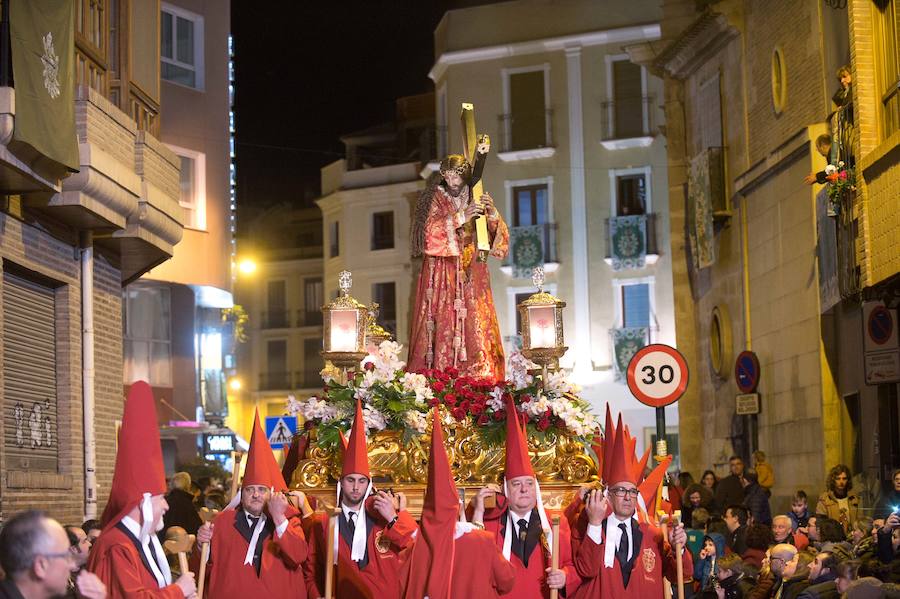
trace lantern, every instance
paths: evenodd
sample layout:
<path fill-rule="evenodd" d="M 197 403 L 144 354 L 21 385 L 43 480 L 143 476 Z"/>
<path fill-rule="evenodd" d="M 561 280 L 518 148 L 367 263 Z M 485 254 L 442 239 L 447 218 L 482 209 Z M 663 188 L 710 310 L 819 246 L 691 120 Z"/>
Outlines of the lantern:
<path fill-rule="evenodd" d="M 323 330 L 324 337 L 322 354 L 325 360 L 343 369 L 354 367 L 367 355 L 365 342 L 368 311 L 367 307 L 348 294 L 353 282 L 350 271 L 340 271 L 339 276 L 340 293 L 337 298 L 322 308 L 324 325 Z"/>
<path fill-rule="evenodd" d="M 544 267 L 536 267 L 533 271 L 532 281 L 539 291 L 518 305 L 522 326 L 521 332 L 523 344 L 522 354 L 530 360 L 542 366 L 545 379 L 548 368 L 555 370 L 559 368 L 558 362 L 568 349 L 565 345 L 563 329 L 563 309 L 566 303 L 544 291 Z"/>
<path fill-rule="evenodd" d="M 383 328 L 377 321 L 380 307 L 378 303 L 373 302 L 368 308 L 366 334 L 366 344 L 368 353 L 371 354 L 378 350 L 383 341 L 387 341 L 392 339 L 390 332 Z"/>

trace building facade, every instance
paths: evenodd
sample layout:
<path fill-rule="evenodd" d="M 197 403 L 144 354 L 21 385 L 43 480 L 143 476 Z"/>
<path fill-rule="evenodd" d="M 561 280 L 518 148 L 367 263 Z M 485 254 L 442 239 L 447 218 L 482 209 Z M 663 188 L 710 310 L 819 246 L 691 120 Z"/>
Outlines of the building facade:
<path fill-rule="evenodd" d="M 691 367 L 691 386 L 679 406 L 685 466 L 696 471 L 713 466 L 724 474 L 729 456 L 763 449 L 776 470 L 772 504 L 781 510 L 798 487 L 815 497 L 824 487 L 824 475 L 833 464 L 848 463 L 871 502 L 884 473 L 897 466 L 897 376 L 886 376 L 880 384 L 866 384 L 864 309 L 871 300 L 896 309 L 897 215 L 885 209 L 887 200 L 896 205 L 896 157 L 889 152 L 898 143 L 890 124 L 896 122 L 897 104 L 890 94 L 882 102 L 882 92 L 896 82 L 896 21 L 893 1 L 884 10 L 871 2 L 851 2 L 844 9 L 817 2 L 772 2 L 763 10 L 751 2 L 715 2 L 699 7 L 683 2 L 665 2 L 660 46 L 635 48 L 633 54 L 665 77 L 671 223 L 677 340 Z M 755 352 L 759 359 L 758 414 L 739 414 L 735 359 L 744 350 Z M 827 161 L 815 147 L 821 135 L 830 135 L 835 149 L 827 158 L 841 170 L 855 164 L 855 189 L 833 194 L 830 186 L 807 185 L 806 175 L 824 170 Z M 841 98 L 838 68 L 851 64 L 852 96 Z M 895 32 L 873 47 L 868 34 L 875 26 Z"/>
<path fill-rule="evenodd" d="M 184 235 L 171 260 L 156 267 L 125 289 L 124 381 L 126 388 L 137 379 L 150 382 L 158 399 L 166 473 L 174 473 L 177 465 L 201 456 L 204 435 L 221 433 L 227 411 L 227 376 L 235 367 L 232 321 L 223 318 L 223 310 L 232 309 L 233 169 L 233 125 L 231 117 L 233 78 L 231 71 L 230 17 L 227 3 L 212 4 L 194 0 L 175 0 L 161 3 L 160 89 L 161 102 L 159 138 L 176 158 L 180 171 L 178 203 L 183 214 Z"/>
<path fill-rule="evenodd" d="M 462 152 L 460 114 L 462 102 L 474 103 L 477 130 L 490 135 L 492 147 L 482 180 L 510 229 L 510 256 L 502 263 L 491 260 L 492 289 L 507 354 L 520 346 L 517 304 L 536 291 L 531 281 L 532 267 L 543 265 L 547 273 L 547 290 L 568 303 L 563 321 L 569 350 L 562 361 L 600 415 L 608 403 L 636 433 L 640 450 L 655 438 L 655 411 L 633 399 L 623 379 L 629 359 L 638 348 L 649 343 L 675 344 L 671 253 L 662 81 L 647 68 L 632 61 L 626 48 L 659 41 L 661 12 L 654 2 L 632 2 L 613 11 L 599 10 L 594 3 L 573 0 L 551 3 L 522 0 L 449 11 L 435 30 L 435 64 L 430 74 L 435 84 L 438 155 Z M 666 408 L 670 449 L 677 453 L 678 410 Z"/>
<path fill-rule="evenodd" d="M 0 120 L 3 132 L 0 141 L 0 258 L 2 262 L 2 382 L 3 433 L 1 494 L 3 515 L 26 509 L 44 509 L 61 521 L 75 523 L 102 512 L 110 486 L 116 451 L 116 433 L 122 410 L 122 288 L 171 256 L 183 233 L 179 196 L 179 163 L 176 155 L 159 141 L 160 125 L 159 3 L 152 1 L 118 3 L 78 1 L 38 12 L 31 3 L 3 3 L 2 19 L 13 40 L 0 49 Z M 38 58 L 56 59 L 58 68 L 48 72 Z M 6 68 L 11 54 L 15 81 Z"/>

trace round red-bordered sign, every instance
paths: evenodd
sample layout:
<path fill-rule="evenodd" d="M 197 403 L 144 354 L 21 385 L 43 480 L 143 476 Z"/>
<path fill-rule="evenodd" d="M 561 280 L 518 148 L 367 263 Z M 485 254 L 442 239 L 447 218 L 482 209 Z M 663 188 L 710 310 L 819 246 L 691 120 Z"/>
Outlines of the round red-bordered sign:
<path fill-rule="evenodd" d="M 689 379 L 689 370 L 684 356 L 675 348 L 662 344 L 651 344 L 641 349 L 632 357 L 627 370 L 627 384 L 634 397 L 643 404 L 658 408 L 672 404 L 680 398 L 686 390 Z"/>

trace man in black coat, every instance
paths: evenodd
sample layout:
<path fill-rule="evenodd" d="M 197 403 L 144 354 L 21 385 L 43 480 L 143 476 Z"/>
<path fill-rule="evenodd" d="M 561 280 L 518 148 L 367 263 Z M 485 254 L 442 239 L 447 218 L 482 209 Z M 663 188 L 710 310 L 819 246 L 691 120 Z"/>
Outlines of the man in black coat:
<path fill-rule="evenodd" d="M 772 524 L 772 516 L 767 493 L 758 483 L 758 474 L 753 470 L 749 470 L 744 473 L 744 498 L 743 505 L 747 508 L 755 523 L 763 524 L 768 526 Z"/>
<path fill-rule="evenodd" d="M 809 573 L 810 586 L 798 595 L 797 599 L 838 599 L 840 596 L 835 583 L 837 562 L 837 558 L 832 552 L 819 552 L 812 563 L 810 563 L 810 575 Z"/>
<path fill-rule="evenodd" d="M 747 550 L 746 539 L 748 520 L 748 511 L 743 505 L 730 505 L 725 510 L 725 514 L 724 519 L 729 533 L 726 539 L 726 545 L 735 553 L 741 555 Z"/>
<path fill-rule="evenodd" d="M 190 492 L 191 486 L 191 478 L 188 472 L 178 472 L 173 476 L 171 484 L 172 489 L 165 497 L 169 507 L 164 516 L 164 530 L 172 526 L 181 526 L 187 533 L 196 535 L 199 528 L 203 523 L 193 503 L 193 496 Z"/>
<path fill-rule="evenodd" d="M 744 467 L 743 460 L 737 456 L 732 456 L 729 461 L 731 474 L 720 480 L 716 488 L 715 497 L 715 504 L 720 511 L 724 514 L 725 509 L 731 505 L 742 505 L 745 497 L 743 481 Z"/>

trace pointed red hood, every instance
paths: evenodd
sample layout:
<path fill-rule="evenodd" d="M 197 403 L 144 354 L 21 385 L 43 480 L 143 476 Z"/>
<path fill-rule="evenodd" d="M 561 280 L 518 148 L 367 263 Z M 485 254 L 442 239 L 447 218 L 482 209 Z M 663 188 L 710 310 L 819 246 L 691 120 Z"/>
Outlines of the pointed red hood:
<path fill-rule="evenodd" d="M 255 414 L 253 429 L 242 482 L 242 486 L 257 485 L 274 488 L 276 492 L 286 491 L 288 487 L 275 458 L 267 438 L 260 424 L 258 409 Z"/>
<path fill-rule="evenodd" d="M 368 459 L 366 434 L 361 401 L 357 401 L 356 412 L 349 441 L 344 452 L 342 467 L 342 477 L 354 474 L 362 475 L 371 480 Z"/>
<path fill-rule="evenodd" d="M 508 395 L 506 404 L 507 420 L 506 459 L 504 476 L 507 481 L 520 476 L 529 476 L 534 477 L 535 475 L 530 458 L 524 431 L 519 425 L 517 411 L 512 397 Z"/>
<path fill-rule="evenodd" d="M 124 407 L 121 427 L 119 431 L 115 467 L 108 502 L 101 518 L 105 529 L 115 525 L 134 508 L 140 504 L 144 494 L 161 495 L 167 491 L 155 403 L 151 387 L 145 381 L 137 381 L 130 387 Z"/>
<path fill-rule="evenodd" d="M 455 544 L 454 536 L 459 507 L 459 499 L 444 444 L 444 438 L 438 408 L 432 410 L 432 435 L 428 474 L 428 484 L 423 505 L 419 534 L 411 555 L 405 595 L 407 599 L 426 597 L 433 599 L 449 599 L 451 587 Z"/>
<path fill-rule="evenodd" d="M 609 471 L 611 463 L 610 458 L 612 454 L 615 437 L 615 430 L 609 405 L 607 403 L 606 410 L 606 422 L 604 430 L 603 453 L 601 478 L 604 484 L 610 485 L 609 476 Z"/>
<path fill-rule="evenodd" d="M 611 455 L 605 456 L 604 460 L 610 462 L 608 475 L 606 483 L 611 486 L 623 482 L 629 482 L 637 486 L 638 480 L 636 473 L 636 463 L 633 446 L 629 437 L 625 432 L 620 414 L 618 418 Z"/>

